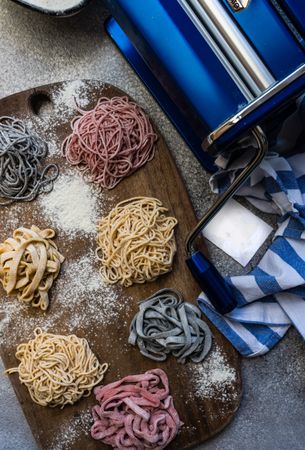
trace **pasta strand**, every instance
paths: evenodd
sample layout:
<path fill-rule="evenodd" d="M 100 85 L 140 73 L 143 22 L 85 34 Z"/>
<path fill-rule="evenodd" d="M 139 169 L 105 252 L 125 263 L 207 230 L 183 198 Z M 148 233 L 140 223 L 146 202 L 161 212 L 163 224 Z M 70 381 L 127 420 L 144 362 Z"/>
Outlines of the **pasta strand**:
<path fill-rule="evenodd" d="M 170 354 L 177 358 L 178 362 L 183 364 L 189 359 L 193 362 L 198 363 L 203 361 L 211 349 L 212 343 L 212 334 L 207 324 L 201 318 L 201 312 L 196 306 L 190 303 L 184 302 L 182 296 L 179 292 L 172 289 L 162 289 L 145 300 L 141 302 L 138 313 L 134 317 L 130 326 L 130 334 L 128 342 L 133 345 L 137 345 L 141 353 L 145 356 L 156 361 L 165 361 Z"/>
<path fill-rule="evenodd" d="M 169 384 L 167 374 L 162 370 L 157 368 L 141 374 L 130 375 L 108 385 L 95 387 L 94 391 L 98 404 L 93 408 L 92 412 L 94 423 L 91 429 L 91 434 L 94 439 L 99 440 L 115 449 L 143 450 L 147 449 L 162 450 L 175 438 L 183 424 L 174 405 L 173 398 L 169 393 Z"/>

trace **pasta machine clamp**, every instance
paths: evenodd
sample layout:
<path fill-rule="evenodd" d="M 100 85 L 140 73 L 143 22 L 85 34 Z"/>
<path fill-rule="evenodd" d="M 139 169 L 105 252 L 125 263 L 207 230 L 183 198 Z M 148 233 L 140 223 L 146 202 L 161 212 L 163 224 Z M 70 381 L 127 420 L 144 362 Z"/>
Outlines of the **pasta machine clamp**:
<path fill-rule="evenodd" d="M 186 241 L 186 249 L 187 257 L 186 262 L 193 276 L 216 310 L 222 314 L 226 314 L 236 307 L 236 302 L 232 289 L 215 267 L 203 253 L 195 249 L 195 240 L 207 225 L 224 205 L 237 191 L 243 184 L 251 173 L 260 163 L 266 154 L 267 148 L 267 141 L 262 129 L 258 126 L 250 131 L 257 145 L 256 153 L 249 164 L 238 176 L 228 189 L 217 200 L 201 219 L 189 235 Z"/>

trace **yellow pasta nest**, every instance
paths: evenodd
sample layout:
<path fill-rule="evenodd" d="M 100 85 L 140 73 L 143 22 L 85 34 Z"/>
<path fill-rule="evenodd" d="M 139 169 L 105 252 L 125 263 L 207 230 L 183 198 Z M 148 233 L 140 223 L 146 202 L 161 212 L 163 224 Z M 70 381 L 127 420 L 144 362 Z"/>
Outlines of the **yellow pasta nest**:
<path fill-rule="evenodd" d="M 54 281 L 58 275 L 64 258 L 59 252 L 56 245 L 52 240 L 55 235 L 54 230 L 50 229 L 41 230 L 33 225 L 30 229 L 22 227 L 15 230 L 12 238 L 9 238 L 0 245 L 0 281 L 8 295 L 16 295 L 20 301 L 30 304 L 35 307 L 39 307 L 43 310 L 47 310 L 49 303 L 49 298 L 48 293 Z"/>
<path fill-rule="evenodd" d="M 174 234 L 174 228 L 178 222 L 174 217 L 168 217 L 164 214 L 168 211 L 158 199 L 146 197 L 136 197 L 121 202 L 115 206 L 107 216 L 101 219 L 98 225 L 98 244 L 97 255 L 102 264 L 101 269 L 102 278 L 110 284 L 119 283 L 126 287 L 130 286 L 134 283 L 143 283 L 147 281 L 152 281 L 159 276 L 168 272 L 172 269 L 173 260 L 176 250 L 176 246 Z"/>
<path fill-rule="evenodd" d="M 48 333 L 43 332 L 40 328 L 34 330 L 35 338 L 26 343 L 20 344 L 17 348 L 16 357 L 20 362 L 18 367 L 6 370 L 6 373 L 10 374 L 18 372 L 21 383 L 26 385 L 33 401 L 42 406 L 47 406 L 54 407 L 59 406 L 62 408 L 68 404 L 73 404 L 83 396 L 89 396 L 93 387 L 102 381 L 108 368 L 108 363 L 101 364 L 91 350 L 86 339 L 81 339 L 74 335 L 65 336 Z"/>

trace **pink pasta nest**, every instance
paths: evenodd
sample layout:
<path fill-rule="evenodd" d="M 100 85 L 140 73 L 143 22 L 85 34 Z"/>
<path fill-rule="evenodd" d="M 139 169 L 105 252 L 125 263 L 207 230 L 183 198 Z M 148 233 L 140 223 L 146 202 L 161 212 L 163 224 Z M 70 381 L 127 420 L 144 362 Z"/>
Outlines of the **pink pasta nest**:
<path fill-rule="evenodd" d="M 176 436 L 182 424 L 173 403 L 173 398 L 169 394 L 169 385 L 166 373 L 160 369 L 154 369 L 138 375 L 131 375 L 113 383 L 95 388 L 94 392 L 99 405 L 95 406 L 92 411 L 94 423 L 91 429 L 91 434 L 94 439 L 100 440 L 118 450 L 140 450 L 149 449 L 160 450 L 165 448 Z"/>
<path fill-rule="evenodd" d="M 154 157 L 156 137 L 149 119 L 143 110 L 135 103 L 131 101 L 126 97 L 114 97 L 110 99 L 102 96 L 93 110 L 87 111 L 79 110 L 80 115 L 74 118 L 71 124 L 72 132 L 64 141 L 62 145 L 62 153 L 70 164 L 78 166 L 86 180 L 107 189 L 112 189 L 124 178 L 132 173 Z"/>

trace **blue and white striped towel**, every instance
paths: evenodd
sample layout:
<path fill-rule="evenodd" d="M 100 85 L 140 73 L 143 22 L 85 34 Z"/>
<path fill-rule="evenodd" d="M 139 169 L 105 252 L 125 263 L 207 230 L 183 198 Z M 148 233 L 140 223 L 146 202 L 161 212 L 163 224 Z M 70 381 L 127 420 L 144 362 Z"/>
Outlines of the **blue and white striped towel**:
<path fill-rule="evenodd" d="M 199 297 L 198 302 L 202 311 L 231 342 L 236 349 L 245 357 L 252 357 L 264 354 L 274 347 L 285 334 L 292 323 L 305 340 L 305 155 L 303 151 L 287 158 L 271 152 L 248 180 L 248 184 L 239 191 L 239 195 L 245 195 L 258 208 L 266 212 L 279 214 L 279 225 L 273 239 L 272 243 L 256 268 L 246 275 L 225 278 L 234 290 L 238 305 L 233 311 L 223 317 L 217 312 L 203 293 Z M 225 188 L 225 184 L 232 180 L 238 165 L 231 171 L 221 171 L 211 178 L 211 186 L 215 192 Z M 278 139 L 278 143 L 283 141 L 285 133 L 284 125 Z M 305 121 L 301 120 L 302 126 L 305 130 Z M 294 115 L 293 125 L 297 121 Z"/>

